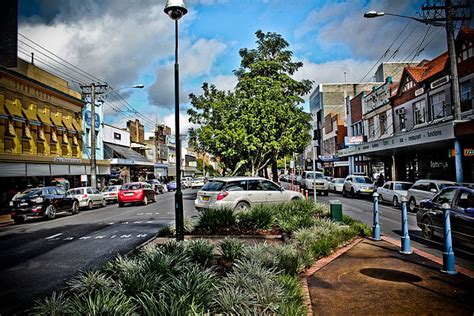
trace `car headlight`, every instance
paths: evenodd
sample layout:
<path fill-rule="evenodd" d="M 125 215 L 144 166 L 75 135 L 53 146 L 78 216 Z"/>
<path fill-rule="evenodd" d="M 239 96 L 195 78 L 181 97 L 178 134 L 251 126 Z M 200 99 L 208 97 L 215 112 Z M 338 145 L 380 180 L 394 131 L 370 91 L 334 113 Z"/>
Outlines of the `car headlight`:
<path fill-rule="evenodd" d="M 14 205 L 13 201 L 10 201 L 9 204 L 9 206 L 14 206 Z"/>

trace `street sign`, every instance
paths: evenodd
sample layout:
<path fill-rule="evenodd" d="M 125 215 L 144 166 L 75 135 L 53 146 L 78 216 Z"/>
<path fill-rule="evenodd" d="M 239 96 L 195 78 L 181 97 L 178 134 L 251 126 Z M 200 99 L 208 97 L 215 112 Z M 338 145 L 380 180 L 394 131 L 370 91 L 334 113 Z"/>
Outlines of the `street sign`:
<path fill-rule="evenodd" d="M 295 163 L 294 160 L 290 160 L 290 168 L 294 168 L 295 167 Z"/>

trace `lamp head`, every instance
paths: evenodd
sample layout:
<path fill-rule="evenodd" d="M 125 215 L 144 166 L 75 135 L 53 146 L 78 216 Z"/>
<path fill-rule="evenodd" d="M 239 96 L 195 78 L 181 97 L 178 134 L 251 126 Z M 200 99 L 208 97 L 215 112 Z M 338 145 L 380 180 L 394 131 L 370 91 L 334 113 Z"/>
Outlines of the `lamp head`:
<path fill-rule="evenodd" d="M 373 18 L 381 16 L 384 16 L 384 12 L 370 11 L 369 11 L 364 14 L 364 18 Z"/>
<path fill-rule="evenodd" d="M 168 1 L 164 9 L 164 12 L 173 20 L 178 20 L 188 12 L 188 11 L 185 6 L 184 1 L 185 0 L 168 0 Z"/>
<path fill-rule="evenodd" d="M 136 88 L 140 89 L 144 88 L 144 84 L 137 84 L 133 86 L 132 87 L 132 88 Z"/>

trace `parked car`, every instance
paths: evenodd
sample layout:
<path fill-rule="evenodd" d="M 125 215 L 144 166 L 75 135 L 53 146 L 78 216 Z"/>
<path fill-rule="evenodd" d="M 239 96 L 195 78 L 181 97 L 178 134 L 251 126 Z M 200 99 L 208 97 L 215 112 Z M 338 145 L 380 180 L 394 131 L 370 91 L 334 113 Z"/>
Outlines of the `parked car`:
<path fill-rule="evenodd" d="M 333 178 L 329 183 L 329 191 L 336 193 L 342 193 L 343 186 L 345 178 Z"/>
<path fill-rule="evenodd" d="M 147 205 L 149 201 L 156 202 L 157 196 L 156 192 L 153 189 L 149 183 L 143 182 L 132 182 L 130 183 L 126 183 L 122 185 L 119 191 L 118 197 L 119 207 L 123 207 L 127 203 L 141 203 Z"/>
<path fill-rule="evenodd" d="M 183 188 L 191 188 L 191 184 L 193 179 L 190 177 L 186 177 L 182 179 Z"/>
<path fill-rule="evenodd" d="M 191 188 L 195 189 L 196 188 L 200 188 L 204 186 L 205 184 L 205 178 L 201 177 L 197 178 L 194 178 L 191 183 Z"/>
<path fill-rule="evenodd" d="M 167 186 L 167 190 L 170 191 L 175 191 L 177 187 L 176 182 L 177 181 L 172 181 L 168 182 L 166 186 Z"/>
<path fill-rule="evenodd" d="M 328 195 L 329 187 L 329 183 L 327 179 L 325 178 L 323 173 L 318 171 L 314 172 L 315 171 L 306 171 L 302 173 L 301 187 L 304 189 L 312 191 L 316 188 L 316 192 L 321 192 L 321 194 Z"/>
<path fill-rule="evenodd" d="M 435 180 L 425 179 L 416 181 L 408 191 L 407 196 L 408 204 L 408 208 L 411 212 L 415 212 L 421 200 L 431 198 L 442 189 L 448 186 L 451 186 L 455 184 L 454 182 L 441 180 Z"/>
<path fill-rule="evenodd" d="M 118 193 L 121 186 L 122 185 L 114 185 L 105 187 L 101 194 L 103 195 L 106 201 L 106 202 L 110 202 L 114 203 L 118 202 Z"/>
<path fill-rule="evenodd" d="M 106 201 L 104 197 L 101 192 L 96 189 L 95 190 L 91 187 L 80 187 L 78 188 L 74 188 L 67 191 L 79 201 L 79 207 L 84 208 L 93 209 L 94 206 L 106 206 Z"/>
<path fill-rule="evenodd" d="M 374 185 L 372 181 L 369 177 L 356 175 L 350 175 L 345 178 L 343 185 L 342 193 L 344 197 L 345 196 L 350 193 L 352 197 L 363 195 L 371 196 L 374 192 Z"/>
<path fill-rule="evenodd" d="M 385 202 L 392 203 L 393 206 L 398 206 L 401 202 L 403 197 L 407 198 L 407 193 L 409 188 L 414 184 L 410 182 L 394 181 L 388 181 L 381 187 L 377 188 L 377 192 L 379 195 L 379 202 Z"/>
<path fill-rule="evenodd" d="M 22 223 L 26 220 L 32 218 L 41 218 L 54 219 L 59 213 L 69 212 L 76 215 L 79 211 L 79 201 L 60 187 L 43 187 L 41 188 L 34 188 L 28 189 L 18 194 L 10 201 L 11 217 L 16 223 Z"/>
<path fill-rule="evenodd" d="M 161 194 L 165 192 L 165 185 L 160 182 L 160 181 L 156 179 L 153 179 L 145 181 L 150 184 L 155 191 L 156 193 L 160 193 Z"/>
<path fill-rule="evenodd" d="M 474 189 L 461 186 L 450 186 L 442 189 L 431 198 L 420 201 L 420 207 L 417 213 L 417 225 L 422 229 L 422 233 L 425 238 L 431 239 L 435 236 L 444 237 L 444 218 L 443 209 L 450 209 L 450 219 L 453 242 L 461 243 L 472 248 L 474 247 Z"/>
<path fill-rule="evenodd" d="M 203 186 L 201 190 L 197 192 L 197 197 L 195 201 L 195 206 L 197 210 L 209 208 L 229 207 L 238 211 L 247 209 L 254 205 L 266 203 L 276 203 L 302 199 L 305 197 L 300 193 L 283 189 L 282 187 L 271 181 L 263 178 L 255 177 L 223 177 L 211 180 Z"/>

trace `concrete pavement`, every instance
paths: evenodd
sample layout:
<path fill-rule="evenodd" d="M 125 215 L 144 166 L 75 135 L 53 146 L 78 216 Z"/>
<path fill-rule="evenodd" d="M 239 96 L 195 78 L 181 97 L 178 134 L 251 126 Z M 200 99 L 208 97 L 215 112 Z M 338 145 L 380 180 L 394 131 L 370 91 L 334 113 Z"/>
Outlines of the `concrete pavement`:
<path fill-rule="evenodd" d="M 377 315 L 382 314 L 395 315 L 416 314 L 445 315 L 449 314 L 464 315 L 473 315 L 474 309 L 474 272 L 458 267 L 458 275 L 447 275 L 440 272 L 442 266 L 437 259 L 424 252 L 415 250 L 412 255 L 403 255 L 399 253 L 399 246 L 392 243 L 397 241 L 385 238 L 381 241 L 362 240 L 342 249 L 329 257 L 317 262 L 313 268 L 307 271 L 306 278 L 312 309 L 312 315 L 338 315 L 342 314 L 361 315 Z"/>

